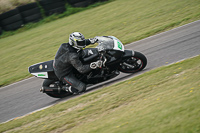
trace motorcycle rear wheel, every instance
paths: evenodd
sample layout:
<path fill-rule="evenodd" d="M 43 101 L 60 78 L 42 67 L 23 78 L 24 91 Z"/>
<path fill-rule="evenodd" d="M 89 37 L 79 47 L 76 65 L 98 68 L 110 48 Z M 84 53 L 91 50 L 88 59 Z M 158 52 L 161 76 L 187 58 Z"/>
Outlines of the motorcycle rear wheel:
<path fill-rule="evenodd" d="M 134 73 L 142 70 L 146 67 L 147 63 L 147 59 L 142 53 L 138 52 L 135 51 L 134 56 L 131 56 L 122 60 L 122 63 L 120 63 L 119 69 L 121 72 L 128 73 Z"/>
<path fill-rule="evenodd" d="M 71 95 L 73 94 L 65 91 L 61 91 L 60 93 L 58 92 L 50 93 L 46 92 L 47 95 L 54 98 L 63 98 Z M 43 88 L 44 86 L 49 87 L 57 87 L 57 83 L 55 82 L 59 82 L 58 81 L 47 79 L 45 79 L 43 83 Z"/>

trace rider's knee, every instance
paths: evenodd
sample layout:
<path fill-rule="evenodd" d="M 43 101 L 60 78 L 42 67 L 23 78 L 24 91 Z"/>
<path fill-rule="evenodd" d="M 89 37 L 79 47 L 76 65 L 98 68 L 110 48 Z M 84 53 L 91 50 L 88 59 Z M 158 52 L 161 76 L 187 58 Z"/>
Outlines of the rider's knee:
<path fill-rule="evenodd" d="M 86 91 L 86 84 L 85 84 L 81 82 L 79 85 L 79 92 L 83 92 Z"/>

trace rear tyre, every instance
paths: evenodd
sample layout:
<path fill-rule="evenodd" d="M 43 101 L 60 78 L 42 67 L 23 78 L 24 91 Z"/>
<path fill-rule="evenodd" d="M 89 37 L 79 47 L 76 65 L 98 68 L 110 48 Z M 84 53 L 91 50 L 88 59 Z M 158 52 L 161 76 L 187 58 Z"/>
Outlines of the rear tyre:
<path fill-rule="evenodd" d="M 61 91 L 60 93 L 56 92 L 52 93 L 45 93 L 49 96 L 55 98 L 63 98 L 71 95 L 73 94 L 65 91 Z M 45 79 L 43 83 L 43 87 L 57 87 L 58 85 L 56 84 L 60 81 L 51 80 L 49 79 Z"/>
<path fill-rule="evenodd" d="M 133 56 L 128 57 L 123 59 L 121 63 L 120 64 L 119 70 L 122 72 L 127 73 L 134 73 L 142 70 L 146 67 L 147 63 L 147 59 L 142 53 L 138 52 L 135 51 Z"/>

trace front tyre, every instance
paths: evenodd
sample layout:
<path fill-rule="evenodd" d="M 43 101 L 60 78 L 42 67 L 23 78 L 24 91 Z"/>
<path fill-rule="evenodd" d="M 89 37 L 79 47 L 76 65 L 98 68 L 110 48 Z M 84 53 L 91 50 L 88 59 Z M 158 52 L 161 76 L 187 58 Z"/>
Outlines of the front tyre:
<path fill-rule="evenodd" d="M 134 73 L 142 70 L 146 67 L 147 63 L 147 59 L 142 53 L 138 52 L 135 51 L 133 56 L 128 57 L 124 58 L 120 64 L 119 69 L 121 72 L 128 73 Z"/>
<path fill-rule="evenodd" d="M 71 95 L 73 94 L 65 91 L 61 91 L 59 92 L 52 92 L 54 93 L 51 92 L 47 93 L 49 92 L 44 92 L 49 96 L 55 98 L 63 98 Z M 43 87 L 51 87 L 49 88 L 53 87 L 52 88 L 58 87 L 58 83 L 59 81 L 52 80 L 48 79 L 45 79 L 43 83 Z"/>

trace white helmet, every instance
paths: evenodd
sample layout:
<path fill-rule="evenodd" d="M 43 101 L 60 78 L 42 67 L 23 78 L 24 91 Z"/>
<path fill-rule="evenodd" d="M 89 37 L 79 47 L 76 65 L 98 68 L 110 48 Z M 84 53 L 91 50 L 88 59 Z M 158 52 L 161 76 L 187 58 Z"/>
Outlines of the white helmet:
<path fill-rule="evenodd" d="M 69 37 L 69 44 L 75 48 L 77 49 L 81 49 L 86 47 L 86 44 L 84 35 L 79 32 L 74 32 L 70 34 Z"/>

